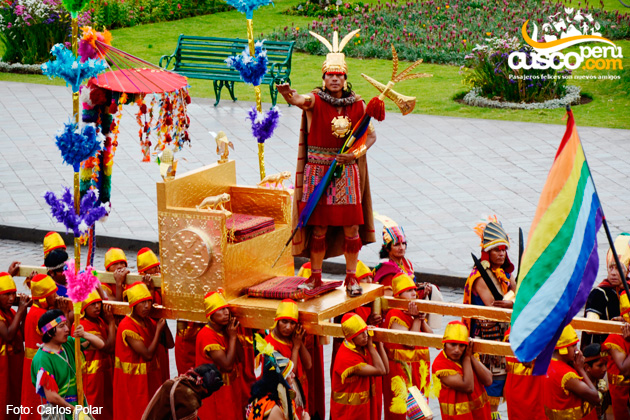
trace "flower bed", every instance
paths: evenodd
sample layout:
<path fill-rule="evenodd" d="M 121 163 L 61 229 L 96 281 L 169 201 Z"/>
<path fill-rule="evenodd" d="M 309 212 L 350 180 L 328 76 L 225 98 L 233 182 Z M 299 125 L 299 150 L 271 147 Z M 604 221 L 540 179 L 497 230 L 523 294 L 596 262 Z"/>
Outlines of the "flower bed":
<path fill-rule="evenodd" d="M 271 40 L 296 40 L 296 49 L 313 54 L 323 54 L 327 52 L 321 43 L 308 34 L 309 29 L 330 39 L 334 30 L 339 30 L 341 36 L 353 29 L 362 28 L 360 35 L 345 48 L 344 52 L 350 57 L 391 59 L 390 44 L 394 44 L 401 60 L 415 61 L 421 57 L 426 62 L 463 65 L 465 54 L 470 52 L 475 44 L 483 43 L 485 38 L 506 34 L 510 36 L 518 35 L 524 22 L 528 19 L 540 26 L 550 16 L 563 10 L 562 3 L 551 0 L 473 0 L 387 1 L 377 0 L 376 4 L 366 4 L 353 14 L 315 20 L 305 28 L 286 27 L 267 36 Z M 602 35 L 611 39 L 630 38 L 630 15 L 585 8 L 582 13 L 592 13 L 594 19 L 600 22 Z"/>
<path fill-rule="evenodd" d="M 349 3 L 345 3 L 341 0 L 337 0 L 334 4 L 322 4 L 308 1 L 299 4 L 286 10 L 284 13 L 290 15 L 307 16 L 311 17 L 328 18 L 339 16 L 351 15 L 360 12 L 365 6 L 363 2 Z"/>
<path fill-rule="evenodd" d="M 564 96 L 560 98 L 547 100 L 543 102 L 525 103 L 521 103 L 495 100 L 484 97 L 481 93 L 479 88 L 474 88 L 463 97 L 462 101 L 469 105 L 483 107 L 510 109 L 524 109 L 528 110 L 537 109 L 551 109 L 565 107 L 569 105 L 579 104 L 581 100 L 581 87 L 572 85 L 566 87 Z"/>

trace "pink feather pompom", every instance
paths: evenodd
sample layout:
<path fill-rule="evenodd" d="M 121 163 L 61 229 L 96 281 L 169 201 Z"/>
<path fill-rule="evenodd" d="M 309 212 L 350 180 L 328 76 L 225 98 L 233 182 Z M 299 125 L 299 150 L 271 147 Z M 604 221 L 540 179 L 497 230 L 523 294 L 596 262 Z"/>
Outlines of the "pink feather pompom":
<path fill-rule="evenodd" d="M 93 267 L 89 266 L 84 270 L 79 272 L 78 274 L 75 274 L 75 265 L 73 260 L 69 260 L 67 264 L 67 268 L 64 272 L 67 282 L 67 296 L 75 303 L 81 302 L 87 299 L 88 296 L 100 283 L 98 279 L 93 273 Z"/>

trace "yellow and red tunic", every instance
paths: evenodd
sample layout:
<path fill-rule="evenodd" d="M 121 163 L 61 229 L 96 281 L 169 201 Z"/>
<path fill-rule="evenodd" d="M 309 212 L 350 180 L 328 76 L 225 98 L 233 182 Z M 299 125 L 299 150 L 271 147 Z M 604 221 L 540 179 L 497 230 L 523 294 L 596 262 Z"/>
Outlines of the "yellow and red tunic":
<path fill-rule="evenodd" d="M 291 359 L 291 356 L 293 348 L 293 344 L 291 341 L 287 342 L 275 335 L 274 330 L 270 334 L 265 337 L 265 340 L 271 344 L 275 350 L 281 353 L 285 357 Z M 306 377 L 306 373 L 303 367 L 300 356 L 299 358 L 298 356 L 296 376 L 300 381 L 304 395 L 305 409 L 309 414 L 311 413 L 309 403 L 309 399 L 308 378 Z"/>
<path fill-rule="evenodd" d="M 491 418 L 491 411 L 489 401 L 485 389 L 474 374 L 474 388 L 472 393 L 469 393 L 457 391 L 447 386 L 442 383 L 440 388 L 439 399 L 441 414 L 443 420 L 487 420 Z M 461 364 L 448 359 L 442 350 L 433 362 L 432 371 L 437 379 L 453 375 L 461 375 L 463 378 L 463 370 Z"/>
<path fill-rule="evenodd" d="M 102 407 L 101 415 L 96 418 L 109 419 L 113 418 L 113 392 L 114 358 L 112 354 L 97 350 L 84 350 L 85 362 L 82 366 L 84 392 L 87 400 L 90 405 L 96 407 Z M 80 322 L 86 332 L 99 336 L 105 341 L 108 337 L 108 326 L 100 317 L 96 323 L 84 317 L 83 317 Z"/>
<path fill-rule="evenodd" d="M 345 339 L 336 355 L 332 373 L 331 388 L 331 408 L 330 412 L 331 420 L 345 419 L 350 420 L 380 420 L 380 413 L 378 409 L 376 395 L 375 377 L 352 375 L 364 366 L 373 364 L 371 356 L 366 350 L 361 351 Z"/>
<path fill-rule="evenodd" d="M 528 367 L 521 363 L 513 356 L 506 357 L 507 375 L 504 391 L 504 395 L 507 405 L 508 418 L 511 420 L 545 420 L 545 415 L 544 406 L 540 403 L 543 399 L 542 391 L 544 376 L 533 376 L 533 365 Z"/>
<path fill-rule="evenodd" d="M 144 327 L 130 316 L 125 316 L 118 328 L 116 340 L 114 375 L 114 389 L 113 393 L 114 415 L 115 420 L 140 420 L 145 409 L 153 395 L 162 384 L 162 378 L 158 356 L 156 351 L 152 360 L 148 362 L 132 349 L 128 343 L 128 338 L 140 340 L 148 347 L 154 338 L 156 331 L 156 321 L 150 318 L 144 318 Z"/>
<path fill-rule="evenodd" d="M 613 412 L 616 419 L 628 418 L 628 410 L 627 406 L 630 393 L 630 378 L 622 375 L 619 368 L 611 356 L 608 357 L 607 370 L 610 394 Z M 607 337 L 602 347 L 610 352 L 612 349 L 619 351 L 626 357 L 630 354 L 630 343 L 626 342 L 621 335 L 612 334 Z"/>
<path fill-rule="evenodd" d="M 177 321 L 177 329 L 175 341 L 175 358 L 177 370 L 179 375 L 185 374 L 190 369 L 195 367 L 196 359 L 196 338 L 199 331 L 203 328 L 203 324 L 185 321 Z"/>
<path fill-rule="evenodd" d="M 573 393 L 566 389 L 566 383 L 571 379 L 583 380 L 577 373 L 577 371 L 567 364 L 557 359 L 552 359 L 549 366 L 545 380 L 543 382 L 543 398 L 546 416 L 550 420 L 575 420 L 582 419 L 597 420 L 597 413 L 595 409 Z"/>
<path fill-rule="evenodd" d="M 273 408 L 278 404 L 267 396 L 253 401 L 247 406 L 247 413 L 246 420 L 262 420 L 267 419 L 270 414 Z M 299 420 L 296 414 L 296 409 L 295 402 L 291 401 L 293 406 L 294 420 Z"/>
<path fill-rule="evenodd" d="M 224 385 L 209 397 L 204 399 L 198 413 L 200 420 L 213 420 L 219 418 L 222 420 L 244 420 L 244 407 L 242 403 L 242 394 L 250 391 L 242 389 L 243 382 L 242 375 L 242 362 L 236 359 L 231 372 L 225 372 L 220 369 Z M 229 340 L 221 333 L 216 331 L 207 324 L 197 333 L 196 348 L 196 365 L 215 363 L 210 356 L 210 352 L 220 350 L 227 353 L 229 349 Z"/>
<path fill-rule="evenodd" d="M 24 338 L 25 350 L 22 377 L 22 381 L 21 404 L 23 408 L 21 420 L 40 420 L 41 416 L 37 411 L 37 407 L 42 404 L 42 400 L 36 392 L 34 385 L 29 379 L 31 376 L 31 370 L 32 360 L 38 350 L 37 344 L 42 344 L 42 335 L 37 326 L 39 319 L 47 310 L 42 308 L 35 302 L 26 316 L 24 324 Z"/>
<path fill-rule="evenodd" d="M 12 340 L 7 342 L 0 338 L 0 372 L 4 373 L 0 378 L 0 407 L 7 407 L 8 405 L 19 406 L 20 402 L 22 386 L 22 371 L 24 362 L 23 331 L 19 329 Z M 16 312 L 12 309 L 4 310 L 0 309 L 0 322 L 4 323 L 8 329 L 14 319 Z M 5 413 L 6 419 L 16 420 L 19 418 L 19 414 Z"/>
<path fill-rule="evenodd" d="M 389 361 L 390 372 L 384 377 L 383 390 L 385 409 L 385 418 L 388 420 L 398 419 L 403 420 L 406 418 L 406 414 L 395 414 L 390 411 L 391 402 L 394 396 L 391 385 L 392 379 L 396 376 L 401 377 L 408 386 L 417 386 L 426 396 L 426 388 L 430 381 L 430 357 L 428 348 L 419 346 L 412 347 L 399 344 L 393 344 L 387 343 L 385 346 Z M 390 309 L 387 313 L 384 323 L 385 327 L 391 329 L 393 324 L 398 324 L 410 330 L 413 323 L 413 318 L 400 309 Z"/>

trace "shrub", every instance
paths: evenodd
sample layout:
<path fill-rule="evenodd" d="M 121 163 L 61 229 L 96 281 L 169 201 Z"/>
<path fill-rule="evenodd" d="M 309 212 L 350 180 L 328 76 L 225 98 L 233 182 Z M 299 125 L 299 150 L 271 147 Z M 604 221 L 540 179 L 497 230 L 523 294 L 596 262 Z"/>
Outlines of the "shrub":
<path fill-rule="evenodd" d="M 0 0 L 0 41 L 5 45 L 2 61 L 29 64 L 40 63 L 50 59 L 50 50 L 56 43 L 68 41 L 71 33 L 71 18 L 62 5 L 61 0 Z M 79 16 L 79 25 L 89 24 L 90 18 L 90 12 L 85 12 Z"/>
<path fill-rule="evenodd" d="M 341 15 L 343 16 L 357 13 L 362 10 L 365 6 L 363 2 L 349 3 L 345 3 L 341 0 L 337 0 L 334 4 L 328 4 L 327 2 L 321 3 L 308 1 L 299 4 L 286 10 L 284 13 L 290 15 L 294 15 L 325 18 L 335 17 Z"/>
<path fill-rule="evenodd" d="M 518 51 L 525 53 L 527 63 L 531 65 L 532 59 L 531 54 L 532 48 L 528 46 L 521 46 L 517 37 L 496 37 L 486 39 L 486 44 L 475 46 L 471 54 L 465 56 L 466 64 L 462 68 L 464 75 L 464 81 L 477 89 L 477 93 L 483 97 L 510 102 L 524 103 L 541 102 L 565 96 L 567 78 L 572 72 L 567 69 L 558 71 L 551 68 L 543 70 L 537 69 L 524 69 L 512 70 L 508 64 L 508 57 L 511 52 Z"/>
<path fill-rule="evenodd" d="M 353 13 L 315 20 L 305 28 L 286 27 L 267 36 L 271 40 L 296 40 L 296 49 L 320 55 L 326 52 L 324 47 L 307 32 L 311 30 L 330 39 L 333 31 L 338 30 L 341 36 L 354 29 L 361 28 L 361 34 L 347 46 L 344 52 L 350 57 L 391 59 L 391 43 L 395 46 L 401 59 L 412 61 L 422 58 L 426 62 L 463 65 L 465 54 L 471 53 L 473 45 L 483 43 L 486 38 L 506 33 L 517 37 L 526 19 L 540 27 L 549 17 L 563 10 L 563 3 L 552 0 L 431 0 L 427 1 L 413 0 L 395 0 L 387 1 L 377 0 L 376 4 L 365 4 Z M 630 38 L 630 15 L 586 7 L 581 10 L 583 15 L 589 13 L 600 23 L 603 36 L 612 39 Z"/>

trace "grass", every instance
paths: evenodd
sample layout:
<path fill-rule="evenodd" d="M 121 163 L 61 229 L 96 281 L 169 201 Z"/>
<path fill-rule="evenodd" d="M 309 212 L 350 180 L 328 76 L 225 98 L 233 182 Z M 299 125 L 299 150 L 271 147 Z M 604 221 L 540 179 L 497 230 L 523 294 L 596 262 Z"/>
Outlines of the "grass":
<path fill-rule="evenodd" d="M 460 117 L 563 124 L 564 110 L 508 110 L 471 107 L 457 103 L 452 99 L 469 88 L 463 85 L 458 67 L 432 64 L 421 64 L 416 71 L 434 76 L 400 83 L 395 89 L 403 94 L 416 97 L 415 113 Z M 232 11 L 174 21 L 114 30 L 114 46 L 156 64 L 161 56 L 173 53 L 179 34 L 232 37 L 246 37 L 246 28 L 244 16 L 236 11 Z M 581 86 L 583 91 L 595 99 L 588 104 L 574 107 L 574 114 L 579 125 L 630 129 L 630 82 L 602 80 L 574 80 L 569 83 Z M 391 76 L 391 61 L 376 59 L 363 60 L 347 58 L 351 82 L 355 90 L 368 100 L 378 92 L 360 76 L 361 71 L 385 84 Z M 281 15 L 287 7 L 297 4 L 300 0 L 279 0 L 274 7 L 266 7 L 254 13 L 254 32 L 256 36 L 293 23 L 298 27 L 312 22 L 312 18 Z M 294 53 L 292 67 L 292 84 L 299 92 L 306 93 L 321 83 L 321 65 L 324 57 Z M 0 80 L 8 81 L 64 85 L 59 81 L 51 81 L 41 76 L 0 73 Z M 212 82 L 190 79 L 191 95 L 195 97 L 214 97 Z M 236 84 L 236 94 L 239 100 L 254 101 L 253 88 L 244 84 Z M 630 68 L 630 40 L 616 42 L 624 51 L 623 67 Z M 595 75 L 615 72 L 578 69 L 573 75 Z M 263 85 L 263 101 L 270 102 L 268 89 Z M 230 101 L 228 92 L 225 88 L 222 93 L 222 101 Z M 388 111 L 396 111 L 395 105 L 390 101 L 386 101 Z M 401 63 L 401 70 L 409 63 Z"/>
<path fill-rule="evenodd" d="M 568 7 L 584 7 L 585 5 L 589 5 L 589 9 L 593 7 L 602 8 L 600 0 L 560 0 L 560 2 L 564 4 Z M 603 9 L 607 11 L 613 11 L 618 10 L 622 13 L 626 13 L 630 11 L 630 9 L 625 7 L 617 0 L 602 0 L 603 4 Z M 624 3 L 630 4 L 629 1 L 624 0 Z"/>

